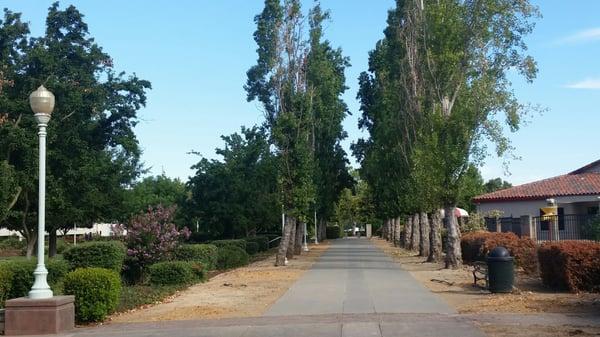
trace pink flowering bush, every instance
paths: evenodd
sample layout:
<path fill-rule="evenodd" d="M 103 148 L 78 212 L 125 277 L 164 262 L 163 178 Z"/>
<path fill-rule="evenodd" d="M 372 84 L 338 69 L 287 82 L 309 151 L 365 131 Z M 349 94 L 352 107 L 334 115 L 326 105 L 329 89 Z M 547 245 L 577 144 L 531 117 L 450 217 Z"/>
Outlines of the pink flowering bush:
<path fill-rule="evenodd" d="M 166 208 L 160 205 L 154 208 L 149 208 L 147 212 L 134 217 L 127 228 L 127 233 L 125 237 L 125 241 L 127 248 L 128 266 L 136 265 L 141 271 L 146 266 L 161 261 L 168 260 L 175 249 L 178 245 L 181 238 L 188 238 L 190 234 L 189 228 L 185 227 L 181 230 L 177 229 L 176 225 L 172 223 L 175 207 Z"/>

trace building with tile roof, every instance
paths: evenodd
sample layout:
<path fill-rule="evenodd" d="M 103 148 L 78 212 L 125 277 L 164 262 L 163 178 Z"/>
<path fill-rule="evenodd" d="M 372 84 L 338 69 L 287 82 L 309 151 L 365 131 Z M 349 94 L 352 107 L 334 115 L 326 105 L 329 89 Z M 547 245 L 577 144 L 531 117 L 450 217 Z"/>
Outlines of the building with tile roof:
<path fill-rule="evenodd" d="M 600 159 L 569 173 L 555 177 L 545 179 L 478 196 L 473 199 L 479 213 L 486 215 L 499 213 L 502 218 L 509 219 L 514 219 L 528 216 L 532 218 L 534 227 L 537 226 L 538 238 L 545 237 L 548 225 L 540 216 L 543 215 L 542 208 L 548 205 L 547 199 L 554 199 L 557 205 L 557 221 L 564 238 L 570 237 L 576 239 L 581 237 L 581 226 L 593 216 L 597 216 L 599 212 L 600 198 Z"/>

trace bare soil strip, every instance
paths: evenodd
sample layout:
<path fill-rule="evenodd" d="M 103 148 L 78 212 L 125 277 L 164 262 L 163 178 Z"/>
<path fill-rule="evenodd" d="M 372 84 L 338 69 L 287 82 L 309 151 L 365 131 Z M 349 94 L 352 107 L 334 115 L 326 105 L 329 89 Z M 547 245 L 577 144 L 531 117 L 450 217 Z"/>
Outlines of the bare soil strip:
<path fill-rule="evenodd" d="M 274 254 L 263 260 L 255 262 L 247 266 L 219 274 L 204 283 L 198 284 L 178 293 L 159 304 L 114 315 L 109 320 L 113 322 L 144 322 L 178 320 L 196 320 L 261 316 L 278 298 L 284 294 L 291 285 L 304 274 L 328 247 L 328 243 L 322 243 L 318 245 L 310 245 L 310 251 L 292 259 L 286 267 L 274 267 Z"/>

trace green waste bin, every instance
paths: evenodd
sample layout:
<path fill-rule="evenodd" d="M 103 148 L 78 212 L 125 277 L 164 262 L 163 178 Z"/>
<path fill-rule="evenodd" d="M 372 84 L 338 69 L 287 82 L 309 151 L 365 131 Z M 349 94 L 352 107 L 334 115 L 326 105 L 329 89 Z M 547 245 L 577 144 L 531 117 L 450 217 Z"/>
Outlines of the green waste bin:
<path fill-rule="evenodd" d="M 510 256 L 509 251 L 504 247 L 498 246 L 489 253 L 487 257 L 489 288 L 492 293 L 508 293 L 512 291 L 514 282 L 514 258 Z"/>

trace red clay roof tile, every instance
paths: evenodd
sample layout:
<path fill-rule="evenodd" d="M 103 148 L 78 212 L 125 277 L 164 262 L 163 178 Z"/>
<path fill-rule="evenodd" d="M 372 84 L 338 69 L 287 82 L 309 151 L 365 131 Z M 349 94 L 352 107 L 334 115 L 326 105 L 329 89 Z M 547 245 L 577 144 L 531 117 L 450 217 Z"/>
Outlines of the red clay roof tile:
<path fill-rule="evenodd" d="M 557 196 L 592 195 L 600 195 L 600 174 L 596 173 L 577 173 L 579 170 L 572 173 L 542 180 L 517 186 L 478 196 L 472 200 L 476 203 L 482 203 L 500 201 L 531 200 L 536 200 L 549 198 Z"/>

